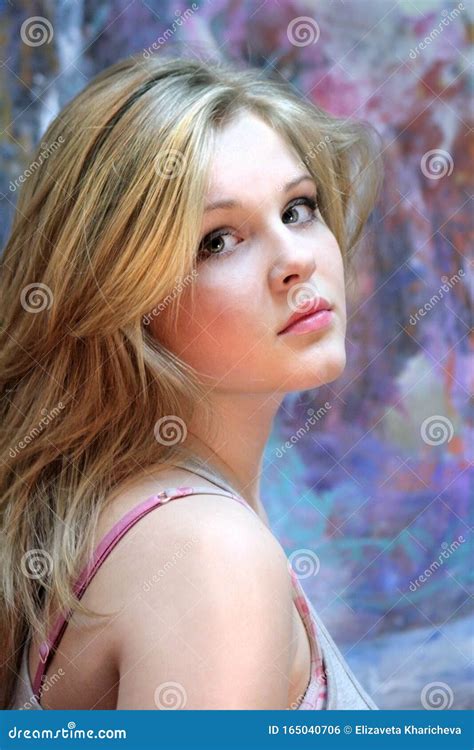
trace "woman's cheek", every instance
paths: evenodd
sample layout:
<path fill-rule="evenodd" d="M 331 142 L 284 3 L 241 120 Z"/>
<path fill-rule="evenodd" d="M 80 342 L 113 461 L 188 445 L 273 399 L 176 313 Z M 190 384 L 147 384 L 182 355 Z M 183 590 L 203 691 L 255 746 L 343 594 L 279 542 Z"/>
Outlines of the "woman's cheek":
<path fill-rule="evenodd" d="M 246 306 L 241 307 L 234 301 L 231 305 L 229 301 L 230 294 L 219 295 L 208 286 L 195 291 L 195 303 L 192 309 L 189 300 L 181 300 L 176 330 L 174 331 L 170 320 L 155 333 L 156 337 L 170 350 L 202 374 L 214 378 L 221 378 L 235 365 L 236 361 L 252 344 L 248 339 L 248 326 L 241 325 Z"/>

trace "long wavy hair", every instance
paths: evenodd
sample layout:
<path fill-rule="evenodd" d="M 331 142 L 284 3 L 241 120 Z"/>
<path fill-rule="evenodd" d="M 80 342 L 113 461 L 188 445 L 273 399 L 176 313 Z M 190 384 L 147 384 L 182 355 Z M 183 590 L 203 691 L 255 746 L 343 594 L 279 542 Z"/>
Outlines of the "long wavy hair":
<path fill-rule="evenodd" d="M 198 401 L 207 408 L 207 429 L 212 429 L 210 406 L 198 374 L 150 335 L 148 321 L 169 303 L 175 312 L 183 286 L 192 286 L 198 272 L 196 258 L 214 134 L 239 111 L 255 113 L 282 136 L 317 182 L 322 216 L 340 244 L 346 269 L 376 200 L 383 170 L 377 133 L 367 124 L 334 117 L 295 93 L 286 83 L 263 76 L 260 70 L 160 56 L 131 56 L 105 69 L 65 106 L 44 133 L 20 189 L 11 231 L 0 261 L 0 646 L 0 708 L 12 707 L 23 648 L 33 631 L 45 638 L 47 602 L 56 601 L 62 610 L 94 614 L 75 597 L 73 583 L 94 550 L 98 518 L 117 487 L 148 468 L 169 463 L 186 453 L 186 444 L 165 434 L 188 424 Z"/>

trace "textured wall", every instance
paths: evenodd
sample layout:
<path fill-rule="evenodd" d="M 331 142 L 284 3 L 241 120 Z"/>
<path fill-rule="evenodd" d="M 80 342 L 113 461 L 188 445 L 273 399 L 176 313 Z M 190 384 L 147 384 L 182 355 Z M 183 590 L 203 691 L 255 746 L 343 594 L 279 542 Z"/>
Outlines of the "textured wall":
<path fill-rule="evenodd" d="M 472 423 L 467 410 L 472 377 L 468 332 L 470 317 L 468 250 L 473 232 L 468 200 L 472 187 L 472 140 L 468 69 L 473 20 L 462 4 L 432 0 L 257 3 L 215 0 L 193 3 L 64 0 L 60 2 L 1 2 L 2 28 L 0 179 L 1 206 L 0 243 L 5 241 L 16 198 L 17 179 L 29 165 L 28 153 L 57 112 L 98 70 L 131 53 L 158 54 L 163 46 L 204 57 L 221 50 L 226 56 L 266 68 L 291 81 L 302 93 L 335 114 L 369 120 L 383 136 L 386 177 L 381 199 L 371 221 L 372 242 L 358 258 L 358 287 L 348 305 L 348 363 L 344 375 L 329 386 L 285 398 L 267 451 L 263 493 L 273 527 L 293 561 L 308 594 L 368 690 L 381 707 L 432 707 L 461 708 L 470 704 L 468 663 L 472 653 L 472 608 L 469 603 L 472 578 L 472 546 L 469 528 L 469 450 L 472 446 Z"/>

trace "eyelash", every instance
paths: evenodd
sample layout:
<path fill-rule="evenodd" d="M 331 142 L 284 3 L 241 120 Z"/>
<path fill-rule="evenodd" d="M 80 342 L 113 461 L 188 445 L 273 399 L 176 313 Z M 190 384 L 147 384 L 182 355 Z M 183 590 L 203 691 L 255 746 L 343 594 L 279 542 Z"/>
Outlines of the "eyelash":
<path fill-rule="evenodd" d="M 198 258 L 203 256 L 205 257 L 226 255 L 234 251 L 232 250 L 226 250 L 215 252 L 206 251 L 206 246 L 213 240 L 222 237 L 229 236 L 233 234 L 230 230 L 229 232 L 226 227 L 222 227 L 213 231 L 204 237 L 200 243 L 198 251 Z M 316 198 L 312 196 L 301 196 L 292 201 L 285 209 L 284 213 L 299 205 L 307 205 L 311 210 L 312 214 L 311 218 L 301 224 L 312 223 L 317 217 L 317 213 L 320 209 L 319 204 Z"/>

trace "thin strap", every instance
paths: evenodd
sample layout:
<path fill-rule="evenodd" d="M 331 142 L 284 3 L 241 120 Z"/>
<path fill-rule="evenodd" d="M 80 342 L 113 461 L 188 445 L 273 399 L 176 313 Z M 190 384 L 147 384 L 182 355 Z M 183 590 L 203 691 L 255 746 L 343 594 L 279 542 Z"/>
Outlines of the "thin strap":
<path fill-rule="evenodd" d="M 183 487 L 168 488 L 159 493 L 148 498 L 123 516 L 102 539 L 96 548 L 90 561 L 81 572 L 73 588 L 77 598 L 81 599 L 88 585 L 97 572 L 103 562 L 127 531 L 144 516 L 158 506 L 176 498 L 197 494 L 204 494 L 225 495 L 241 503 L 258 517 L 258 515 L 250 505 L 241 497 L 225 490 L 206 487 Z M 41 689 L 47 669 L 58 646 L 72 612 L 62 613 L 57 619 L 48 637 L 39 647 L 39 662 L 32 686 L 34 696 L 39 703 L 41 693 Z"/>

